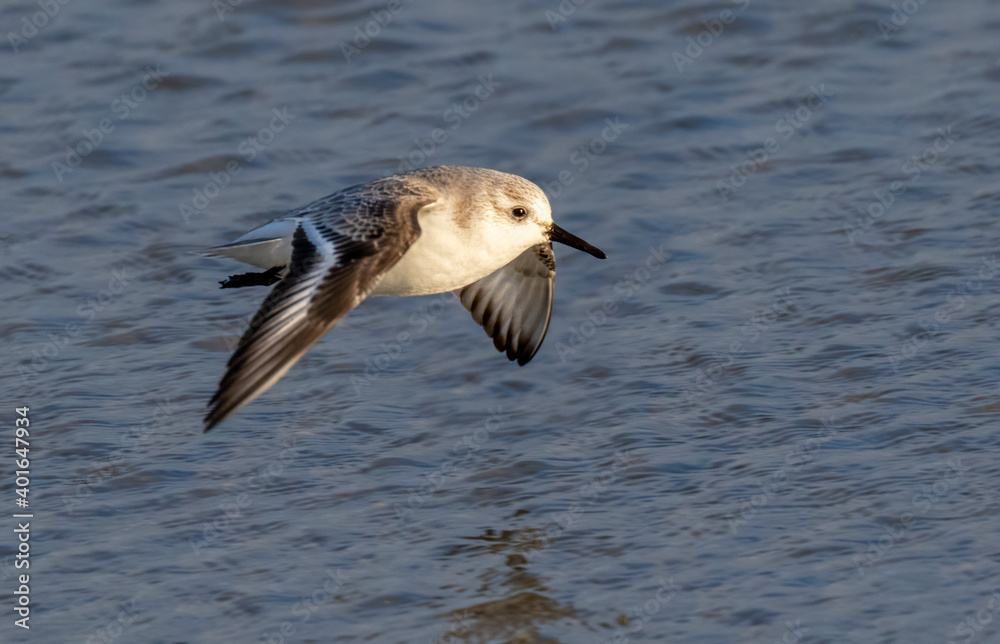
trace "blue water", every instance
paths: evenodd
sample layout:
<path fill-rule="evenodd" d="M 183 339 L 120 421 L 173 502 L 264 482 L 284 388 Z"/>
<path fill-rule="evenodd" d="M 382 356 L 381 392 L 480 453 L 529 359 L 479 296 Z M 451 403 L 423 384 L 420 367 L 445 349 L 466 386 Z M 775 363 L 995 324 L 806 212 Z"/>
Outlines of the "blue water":
<path fill-rule="evenodd" d="M 0 159 L 3 376 L 0 550 L 0 642 L 859 642 L 990 642 L 1000 640 L 998 396 L 1000 77 L 1000 2 L 983 0 L 875 2 L 419 2 L 95 2 L 7 3 L 0 11 Z M 608 252 L 604 262 L 560 246 L 554 318 L 544 347 L 526 368 L 508 363 L 453 297 L 373 298 L 353 312 L 270 391 L 206 437 L 200 421 L 224 365 L 266 289 L 218 290 L 218 281 L 244 268 L 188 252 L 228 241 L 274 216 L 353 183 L 435 163 L 480 166 L 521 174 L 546 188 L 558 223 Z M 16 568 L 14 429 L 19 406 L 30 407 L 30 571 Z M 30 572 L 30 630 L 15 626 L 19 574 Z M 385 344 L 405 331 L 413 338 L 397 350 Z"/>

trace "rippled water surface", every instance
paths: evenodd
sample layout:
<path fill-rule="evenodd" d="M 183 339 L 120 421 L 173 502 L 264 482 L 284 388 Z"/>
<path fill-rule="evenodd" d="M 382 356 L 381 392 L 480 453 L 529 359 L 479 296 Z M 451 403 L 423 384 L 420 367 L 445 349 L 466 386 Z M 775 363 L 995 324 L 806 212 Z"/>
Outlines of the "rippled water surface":
<path fill-rule="evenodd" d="M 47 642 L 987 642 L 1000 640 L 998 397 L 1000 66 L 1000 2 L 981 0 L 909 2 L 675 2 L 590 0 L 509 2 L 67 2 L 49 17 L 33 2 L 4 3 L 0 55 L 0 151 L 3 401 L 0 557 L 1 640 Z M 546 344 L 526 368 L 507 363 L 453 297 L 370 299 L 350 315 L 272 389 L 210 435 L 201 434 L 201 417 L 237 338 L 267 290 L 218 290 L 218 280 L 244 269 L 233 262 L 191 255 L 338 188 L 410 168 L 437 163 L 489 167 L 526 176 L 547 188 L 557 222 L 608 252 L 604 262 L 560 246 L 555 311 Z M 14 407 L 30 406 L 30 631 L 16 627 L 15 534 Z"/>

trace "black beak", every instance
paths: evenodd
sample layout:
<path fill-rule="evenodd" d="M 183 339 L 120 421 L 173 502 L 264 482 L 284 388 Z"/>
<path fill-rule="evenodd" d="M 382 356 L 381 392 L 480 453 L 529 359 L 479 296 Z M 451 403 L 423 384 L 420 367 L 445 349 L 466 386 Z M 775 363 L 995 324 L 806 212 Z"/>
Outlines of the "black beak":
<path fill-rule="evenodd" d="M 606 254 L 602 251 L 576 236 L 553 224 L 550 230 L 550 240 L 553 242 L 558 242 L 587 253 L 600 259 L 606 259 Z"/>

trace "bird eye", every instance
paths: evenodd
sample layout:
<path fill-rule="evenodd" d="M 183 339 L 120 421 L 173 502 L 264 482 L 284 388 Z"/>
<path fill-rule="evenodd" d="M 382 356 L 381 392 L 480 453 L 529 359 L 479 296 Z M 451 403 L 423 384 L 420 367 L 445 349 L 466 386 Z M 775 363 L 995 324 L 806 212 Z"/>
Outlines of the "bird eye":
<path fill-rule="evenodd" d="M 516 219 L 524 219 L 528 214 L 527 210 L 523 207 L 518 206 L 513 208 L 511 212 L 513 217 Z"/>

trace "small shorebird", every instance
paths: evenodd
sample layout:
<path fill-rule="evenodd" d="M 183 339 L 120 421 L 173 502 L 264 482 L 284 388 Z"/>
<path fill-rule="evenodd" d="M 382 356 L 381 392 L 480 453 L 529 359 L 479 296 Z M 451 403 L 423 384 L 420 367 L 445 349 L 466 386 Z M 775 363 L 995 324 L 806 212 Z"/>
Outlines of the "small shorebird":
<path fill-rule="evenodd" d="M 537 185 L 521 177 L 487 169 L 440 165 L 353 186 L 306 205 L 245 234 L 232 243 L 204 250 L 205 255 L 229 257 L 262 268 L 265 272 L 236 275 L 221 283 L 223 288 L 276 284 L 246 330 L 208 407 L 206 432 L 274 385 L 335 323 L 368 296 L 415 296 L 453 291 L 506 357 L 524 365 L 536 354 L 547 332 L 552 310 L 555 263 L 551 242 L 560 242 L 604 260 L 605 253 L 554 224 L 548 199 Z"/>

